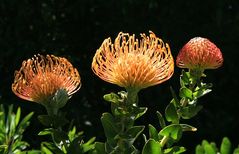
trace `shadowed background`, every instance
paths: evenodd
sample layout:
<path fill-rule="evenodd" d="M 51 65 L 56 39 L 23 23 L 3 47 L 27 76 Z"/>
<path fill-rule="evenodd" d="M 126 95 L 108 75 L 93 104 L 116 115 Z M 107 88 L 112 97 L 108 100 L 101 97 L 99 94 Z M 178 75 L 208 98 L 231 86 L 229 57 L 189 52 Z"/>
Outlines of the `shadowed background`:
<path fill-rule="evenodd" d="M 0 90 L 0 104 L 15 104 L 15 107 L 21 106 L 25 115 L 31 111 L 35 112 L 34 119 L 29 127 L 25 136 L 25 140 L 32 144 L 32 148 L 38 148 L 40 144 L 41 138 L 36 135 L 42 127 L 36 120 L 37 115 L 41 114 L 45 114 L 44 108 L 35 103 L 22 100 L 16 97 L 11 91 L 11 87 L 14 77 L 14 71 L 19 69 L 23 60 L 30 58 L 35 54 L 53 54 L 68 58 L 79 71 L 82 79 L 82 88 L 72 98 L 64 109 L 67 113 L 69 119 L 75 119 L 75 124 L 79 129 L 85 131 L 85 139 L 95 135 L 98 141 L 104 141 L 103 129 L 100 122 L 100 117 L 102 113 L 110 110 L 110 105 L 101 98 L 106 93 L 119 91 L 123 89 L 103 81 L 93 74 L 91 70 L 91 64 L 95 51 L 98 49 L 105 38 L 110 37 L 115 38 L 120 31 L 127 32 L 131 34 L 148 33 L 150 29 L 159 37 L 169 44 L 173 55 L 175 59 L 179 50 L 190 39 L 197 36 L 206 37 L 216 44 L 221 50 L 224 56 L 224 65 L 218 70 L 206 71 L 207 76 L 206 81 L 214 84 L 213 92 L 201 99 L 199 103 L 205 107 L 193 120 L 184 122 L 190 123 L 199 129 L 194 133 L 186 132 L 178 145 L 183 145 L 192 152 L 193 147 L 203 139 L 207 139 L 219 143 L 224 136 L 228 136 L 232 141 L 235 147 L 239 142 L 239 128 L 238 115 L 239 105 L 238 96 L 239 80 L 238 62 L 239 24 L 239 1 L 235 0 L 196 0 L 192 1 L 144 0 L 123 0 L 119 1 L 111 0 L 43 0 L 39 1 L 27 0 L 0 0 Z M 147 114 L 137 122 L 147 125 L 150 123 L 158 127 L 158 123 L 155 112 L 158 110 L 163 112 L 166 105 L 172 97 L 170 93 L 169 86 L 173 86 L 176 91 L 179 87 L 179 81 L 180 69 L 175 67 L 175 74 L 170 80 L 160 85 L 148 88 L 141 91 L 139 95 L 140 101 L 140 106 L 145 106 L 149 108 Z M 141 145 L 142 137 L 137 143 Z"/>

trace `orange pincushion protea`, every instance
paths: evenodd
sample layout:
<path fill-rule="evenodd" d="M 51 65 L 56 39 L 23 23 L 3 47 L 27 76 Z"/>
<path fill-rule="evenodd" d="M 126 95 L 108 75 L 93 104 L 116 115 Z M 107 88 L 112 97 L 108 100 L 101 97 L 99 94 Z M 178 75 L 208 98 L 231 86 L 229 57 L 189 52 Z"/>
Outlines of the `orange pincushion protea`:
<path fill-rule="evenodd" d="M 200 70 L 209 69 L 215 69 L 219 67 L 223 64 L 223 59 L 222 54 L 220 50 L 215 44 L 208 40 L 209 39 L 198 37 L 196 37 L 192 39 L 187 43 L 186 43 L 180 51 L 177 57 L 176 63 L 178 67 L 182 68 L 197 69 L 202 69 Z"/>
<path fill-rule="evenodd" d="M 12 85 L 12 91 L 19 97 L 26 100 L 35 102 L 43 104 L 51 101 L 54 95 L 60 90 L 65 90 L 69 98 L 70 98 L 72 94 L 79 90 L 81 85 L 80 76 L 78 72 L 67 59 L 61 57 L 57 57 L 53 55 L 48 55 L 44 56 L 40 55 L 35 56 L 31 59 L 26 60 L 28 61 L 23 61 L 22 66 L 19 71 L 15 71 L 15 77 L 14 82 Z"/>
<path fill-rule="evenodd" d="M 159 84 L 169 79 L 172 75 L 174 71 L 174 63 L 172 55 L 168 44 L 164 44 L 162 40 L 156 37 L 156 36 L 152 31 L 148 37 L 144 34 L 141 34 L 141 40 L 135 39 L 135 35 L 130 36 L 129 34 L 120 32 L 115 40 L 114 44 L 112 43 L 110 38 L 104 40 L 101 46 L 97 51 L 93 59 L 92 65 L 92 69 L 94 73 L 102 79 L 106 81 L 111 83 L 116 84 L 127 89 L 132 88 L 140 90 L 140 89 Z"/>

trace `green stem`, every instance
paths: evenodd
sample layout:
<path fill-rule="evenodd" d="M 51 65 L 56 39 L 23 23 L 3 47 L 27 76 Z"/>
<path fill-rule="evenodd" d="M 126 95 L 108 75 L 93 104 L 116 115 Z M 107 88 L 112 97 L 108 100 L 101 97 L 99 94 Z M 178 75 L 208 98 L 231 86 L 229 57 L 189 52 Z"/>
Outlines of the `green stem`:
<path fill-rule="evenodd" d="M 58 113 L 58 108 L 54 107 L 45 106 L 46 109 L 49 116 L 56 116 Z"/>
<path fill-rule="evenodd" d="M 164 146 L 167 142 L 169 138 L 168 136 L 164 136 L 160 142 L 161 147 L 163 148 Z"/>
<path fill-rule="evenodd" d="M 121 115 L 119 117 L 121 130 L 119 133 L 120 138 L 117 143 L 118 149 L 117 153 L 125 154 L 130 153 L 133 148 L 132 147 L 132 141 L 126 137 L 130 134 L 127 134 L 127 130 L 134 126 L 134 118 L 131 117 L 134 117 L 133 113 L 135 106 L 137 109 L 138 105 L 138 98 L 137 93 L 138 95 L 138 90 L 132 89 L 133 88 L 128 88 L 127 91 L 127 98 L 124 103 L 123 103 L 119 106 L 124 109 L 127 114 Z"/>
<path fill-rule="evenodd" d="M 138 104 L 138 94 L 139 90 L 132 88 L 127 88 L 127 95 L 126 106 L 137 106 Z"/>

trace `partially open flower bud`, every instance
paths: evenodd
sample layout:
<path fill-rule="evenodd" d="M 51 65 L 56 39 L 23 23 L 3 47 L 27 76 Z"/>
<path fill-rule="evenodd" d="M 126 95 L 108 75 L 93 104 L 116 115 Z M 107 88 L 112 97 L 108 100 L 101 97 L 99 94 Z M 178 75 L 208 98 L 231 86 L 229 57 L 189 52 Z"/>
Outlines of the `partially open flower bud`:
<path fill-rule="evenodd" d="M 196 37 L 192 39 L 187 43 L 186 43 L 180 51 L 177 57 L 176 63 L 178 67 L 182 68 L 197 69 L 203 70 L 206 69 L 215 69 L 219 67 L 223 64 L 223 59 L 222 54 L 219 48 L 213 43 L 207 39 L 205 38 L 200 37 Z"/>

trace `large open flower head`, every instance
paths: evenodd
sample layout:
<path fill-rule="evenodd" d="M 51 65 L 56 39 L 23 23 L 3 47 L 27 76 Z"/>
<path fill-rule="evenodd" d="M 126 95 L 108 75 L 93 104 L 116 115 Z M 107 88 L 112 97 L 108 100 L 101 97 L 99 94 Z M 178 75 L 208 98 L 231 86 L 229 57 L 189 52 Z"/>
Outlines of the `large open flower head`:
<path fill-rule="evenodd" d="M 208 40 L 209 39 L 198 37 L 196 37 L 192 39 L 187 43 L 186 43 L 180 51 L 177 57 L 176 63 L 178 67 L 182 68 L 197 69 L 202 69 L 200 70 L 209 69 L 215 69 L 219 67 L 223 64 L 223 59 L 222 54 L 220 50 L 215 44 Z"/>
<path fill-rule="evenodd" d="M 174 71 L 174 61 L 168 44 L 165 44 L 161 39 L 157 38 L 155 34 L 151 31 L 149 37 L 142 33 L 140 39 L 136 39 L 134 35 L 129 35 L 128 33 L 124 33 L 120 32 L 117 37 L 113 44 L 110 38 L 104 40 L 100 48 L 97 50 L 92 63 L 92 69 L 94 73 L 102 79 L 106 81 L 128 89 L 132 88 L 139 90 L 151 86 L 159 84 L 169 79 L 172 75 Z"/>
<path fill-rule="evenodd" d="M 80 76 L 78 72 L 66 58 L 58 57 L 51 55 L 45 55 L 47 56 L 40 55 L 36 55 L 32 58 L 22 62 L 22 66 L 19 71 L 15 71 L 15 77 L 14 82 L 12 85 L 12 91 L 19 97 L 26 100 L 35 102 L 43 104 L 51 102 L 51 101 L 56 94 L 60 94 L 65 92 L 68 98 L 70 98 L 72 94 L 79 90 L 81 85 Z M 57 99 L 62 97 L 61 96 L 57 96 Z"/>

